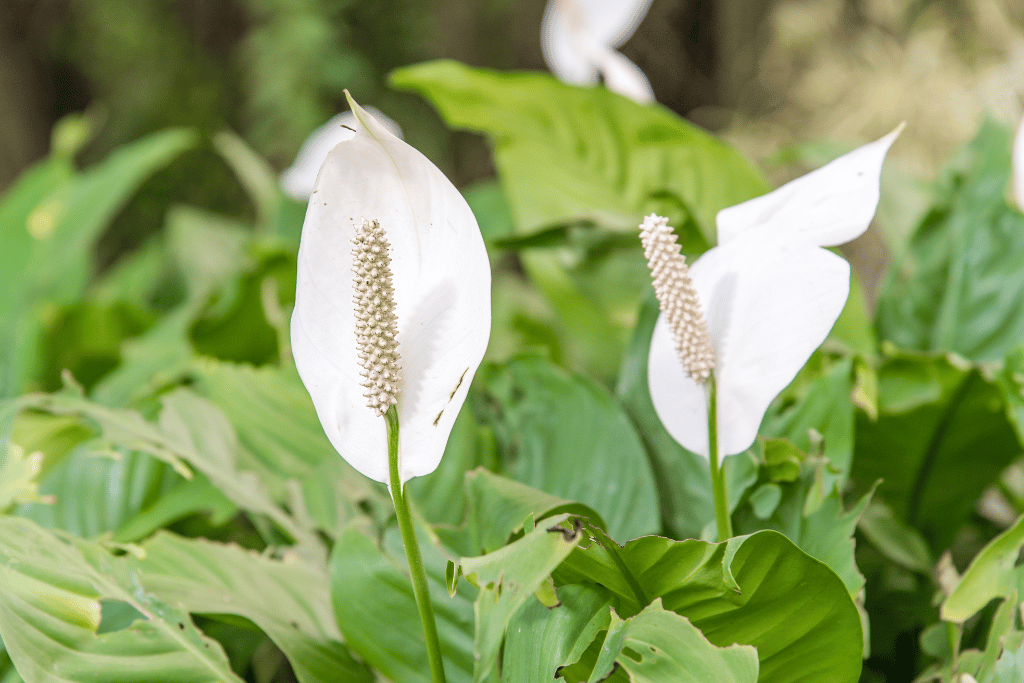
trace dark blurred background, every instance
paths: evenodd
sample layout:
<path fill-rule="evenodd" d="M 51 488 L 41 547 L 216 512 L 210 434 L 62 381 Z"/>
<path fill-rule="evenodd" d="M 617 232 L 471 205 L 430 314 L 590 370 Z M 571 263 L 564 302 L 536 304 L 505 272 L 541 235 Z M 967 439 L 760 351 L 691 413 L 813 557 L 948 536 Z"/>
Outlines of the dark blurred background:
<path fill-rule="evenodd" d="M 407 139 L 434 160 L 460 187 L 493 174 L 485 144 L 474 134 L 448 132 L 426 102 L 387 88 L 387 74 L 397 66 L 443 57 L 497 69 L 545 69 L 539 41 L 545 0 L 3 0 L 0 4 L 0 190 L 48 150 L 52 124 L 69 113 L 85 112 L 93 137 L 78 158 L 84 166 L 145 133 L 176 125 L 190 125 L 209 135 L 225 128 L 235 130 L 279 171 L 289 165 L 306 135 L 342 109 L 344 87 L 363 103 L 377 106 L 404 127 Z M 895 152 L 909 173 L 930 178 L 941 159 L 971 135 L 986 111 L 1010 123 L 1019 116 L 1024 85 L 1024 3 L 1014 0 L 654 0 L 646 19 L 621 51 L 647 74 L 660 103 L 729 139 L 770 172 L 780 147 L 825 141 L 821 156 L 883 134 L 905 119 L 909 125 Z M 108 260 L 156 228 L 169 196 L 233 214 L 249 211 L 243 193 L 218 157 L 207 148 L 180 160 L 147 184 L 101 245 L 101 259 Z M 796 158 L 814 163 L 815 148 L 806 146 Z"/>

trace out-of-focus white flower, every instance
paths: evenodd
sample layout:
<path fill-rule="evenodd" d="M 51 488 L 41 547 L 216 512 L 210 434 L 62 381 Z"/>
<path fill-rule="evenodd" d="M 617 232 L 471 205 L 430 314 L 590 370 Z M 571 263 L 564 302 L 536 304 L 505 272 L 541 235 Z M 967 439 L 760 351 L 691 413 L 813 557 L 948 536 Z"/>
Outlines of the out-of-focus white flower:
<path fill-rule="evenodd" d="M 553 73 L 562 81 L 578 85 L 595 85 L 601 76 L 609 89 L 643 104 L 654 102 L 654 94 L 648 81 L 640 69 L 615 49 L 627 41 L 639 25 L 649 8 L 651 0 L 549 0 L 542 23 L 542 46 L 545 58 Z"/>
<path fill-rule="evenodd" d="M 899 129 L 763 196 L 720 211 L 717 217 L 719 245 L 707 251 L 689 267 L 689 277 L 706 321 L 713 351 L 713 371 L 716 389 L 718 446 L 721 457 L 741 452 L 752 444 L 770 402 L 789 384 L 813 352 L 823 342 L 844 307 L 849 293 L 850 269 L 847 261 L 824 248 L 852 241 L 866 230 L 878 204 L 880 173 L 885 154 L 898 134 Z M 669 433 L 684 447 L 707 458 L 709 454 L 706 384 L 690 375 L 681 360 L 667 314 L 663 311 L 655 326 L 649 354 L 648 383 L 655 410 Z"/>
<path fill-rule="evenodd" d="M 1014 197 L 1018 207 L 1022 211 L 1024 211 L 1024 119 L 1021 120 L 1015 139 L 1013 153 L 1012 176 Z"/>
<path fill-rule="evenodd" d="M 484 243 L 472 210 L 443 173 L 419 152 L 396 137 L 350 98 L 356 131 L 353 137 L 330 150 L 309 202 L 300 243 L 295 307 L 291 323 L 292 348 L 297 369 L 312 399 L 325 432 L 337 451 L 360 472 L 377 481 L 388 482 L 388 452 L 385 421 L 376 409 L 395 400 L 400 425 L 399 472 L 401 481 L 433 472 L 442 457 L 449 434 L 486 349 L 490 328 L 490 268 Z M 393 306 L 375 286 L 387 289 L 387 267 L 390 272 Z M 386 347 L 377 362 L 372 348 L 383 342 Z M 381 400 L 368 406 L 368 392 Z"/>
<path fill-rule="evenodd" d="M 318 174 L 328 154 L 338 143 L 351 139 L 355 134 L 356 120 L 352 112 L 345 112 L 335 116 L 309 136 L 300 149 L 293 164 L 282 173 L 280 180 L 282 190 L 289 196 L 300 202 L 307 202 L 314 188 Z M 401 140 L 403 136 L 400 126 L 374 107 L 365 107 L 367 111 L 390 132 Z"/>

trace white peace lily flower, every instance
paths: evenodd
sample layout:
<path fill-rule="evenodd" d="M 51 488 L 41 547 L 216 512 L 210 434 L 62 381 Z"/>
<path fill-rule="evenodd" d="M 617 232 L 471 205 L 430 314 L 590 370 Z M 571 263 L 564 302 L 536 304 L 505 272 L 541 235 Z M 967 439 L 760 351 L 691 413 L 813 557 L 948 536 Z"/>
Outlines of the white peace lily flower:
<path fill-rule="evenodd" d="M 355 134 L 356 120 L 352 112 L 345 112 L 335 116 L 311 134 L 302 145 L 293 164 L 281 174 L 280 181 L 282 190 L 296 201 L 307 202 L 313 190 L 318 174 L 328 154 L 338 143 L 351 139 Z M 365 107 L 367 111 L 382 125 L 397 137 L 402 140 L 402 132 L 399 125 L 374 107 Z"/>
<path fill-rule="evenodd" d="M 765 195 L 720 211 L 717 216 L 719 244 L 695 260 L 688 275 L 705 320 L 713 357 L 711 364 L 716 386 L 718 446 L 721 457 L 744 451 L 753 443 L 769 403 L 790 383 L 817 347 L 824 341 L 843 309 L 849 293 L 850 266 L 843 258 L 823 248 L 848 242 L 866 231 L 878 203 L 881 168 L 886 152 L 903 127 Z M 688 450 L 709 457 L 707 395 L 698 372 L 683 367 L 664 304 L 652 337 L 648 370 L 649 389 L 656 412 L 669 433 Z M 653 230 L 650 217 L 641 229 Z"/>
<path fill-rule="evenodd" d="M 542 46 L 545 58 L 553 73 L 564 82 L 577 85 L 595 85 L 600 74 L 609 89 L 643 104 L 654 102 L 654 94 L 648 81 L 640 69 L 614 49 L 625 43 L 638 27 L 650 6 L 651 0 L 549 0 L 542 23 Z"/>
<path fill-rule="evenodd" d="M 1024 119 L 1021 120 L 1015 139 L 1013 154 L 1012 174 L 1013 176 L 1013 189 L 1015 200 L 1019 209 L 1024 212 Z"/>
<path fill-rule="evenodd" d="M 451 430 L 487 346 L 490 327 L 490 265 L 477 222 L 467 203 L 442 172 L 419 152 L 398 138 L 349 98 L 357 130 L 352 138 L 333 147 L 322 167 L 307 210 L 299 249 L 296 301 L 291 323 L 291 338 L 296 367 L 312 399 L 323 428 L 334 447 L 354 468 L 376 481 L 389 482 L 385 419 L 377 415 L 380 404 L 395 402 L 400 425 L 399 472 L 401 481 L 433 472 L 441 459 Z M 386 344 L 383 355 L 370 353 L 377 343 Z M 383 293 L 378 297 L 366 294 L 377 285 Z"/>

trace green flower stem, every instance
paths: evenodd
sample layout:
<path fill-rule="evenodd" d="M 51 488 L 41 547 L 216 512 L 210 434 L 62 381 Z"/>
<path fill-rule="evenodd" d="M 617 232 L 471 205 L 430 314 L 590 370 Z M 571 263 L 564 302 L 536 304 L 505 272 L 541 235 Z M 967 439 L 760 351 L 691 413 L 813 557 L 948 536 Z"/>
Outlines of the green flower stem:
<path fill-rule="evenodd" d="M 707 392 L 708 410 L 709 460 L 715 506 L 717 528 L 719 541 L 727 540 L 733 536 L 731 520 L 729 513 L 724 473 L 719 465 L 718 448 L 716 384 L 712 373 L 707 380 L 705 387 Z"/>
<path fill-rule="evenodd" d="M 408 504 L 405 498 L 398 468 L 398 452 L 399 426 L 396 407 L 390 406 L 384 416 L 387 425 L 390 489 L 406 554 L 415 598 L 419 612 L 426 642 L 428 657 L 433 683 L 446 683 L 441 650 L 424 565 L 415 533 Z"/>

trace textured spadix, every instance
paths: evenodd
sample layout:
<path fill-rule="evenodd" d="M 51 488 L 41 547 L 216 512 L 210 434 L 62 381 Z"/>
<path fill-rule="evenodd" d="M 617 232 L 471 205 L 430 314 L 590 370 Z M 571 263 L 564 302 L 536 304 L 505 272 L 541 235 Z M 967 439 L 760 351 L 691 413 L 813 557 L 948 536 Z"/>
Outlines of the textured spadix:
<path fill-rule="evenodd" d="M 843 157 L 764 196 L 721 211 L 718 215 L 719 244 L 696 260 L 688 270 L 698 300 L 705 313 L 715 361 L 719 453 L 724 456 L 741 452 L 752 444 L 770 402 L 789 384 L 816 348 L 823 342 L 842 310 L 849 293 L 850 266 L 844 259 L 823 248 L 853 239 L 866 231 L 878 203 L 880 173 L 885 154 L 900 130 Z M 678 356 L 667 316 L 661 313 L 652 336 L 647 378 L 655 410 L 669 433 L 687 449 L 708 457 L 707 398 L 704 385 L 688 376 Z"/>
<path fill-rule="evenodd" d="M 549 0 L 542 23 L 542 46 L 545 58 L 553 73 L 562 81 L 578 85 L 595 85 L 600 76 L 609 89 L 641 103 L 654 102 L 654 97 L 649 82 L 638 67 L 615 50 L 629 39 L 639 25 L 651 4 L 651 0 Z"/>
<path fill-rule="evenodd" d="M 476 220 L 459 192 L 429 160 L 387 130 L 349 98 L 357 130 L 352 138 L 335 146 L 322 167 L 308 207 L 299 249 L 296 300 L 291 326 L 293 353 L 299 374 L 309 392 L 327 436 L 341 455 L 360 472 L 377 481 L 388 481 L 388 456 L 385 421 L 368 405 L 358 345 L 352 239 L 364 221 L 377 222 L 390 243 L 390 259 L 400 360 L 396 396 L 400 423 L 399 468 L 401 481 L 432 472 L 439 463 L 452 427 L 486 347 L 490 328 L 490 267 Z"/>

